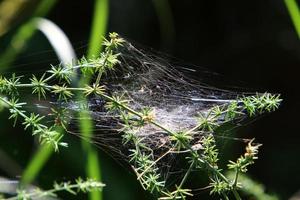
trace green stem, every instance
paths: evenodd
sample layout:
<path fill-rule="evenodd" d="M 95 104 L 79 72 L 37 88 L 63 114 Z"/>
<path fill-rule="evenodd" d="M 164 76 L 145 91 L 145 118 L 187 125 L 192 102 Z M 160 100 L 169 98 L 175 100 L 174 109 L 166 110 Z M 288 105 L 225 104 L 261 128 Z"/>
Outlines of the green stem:
<path fill-rule="evenodd" d="M 232 191 L 234 195 L 236 200 L 242 200 L 239 194 L 236 190 L 237 189 L 233 189 Z"/>
<path fill-rule="evenodd" d="M 92 26 L 92 28 L 90 36 L 88 52 L 88 57 L 90 58 L 94 56 L 98 56 L 101 51 L 103 38 L 104 37 L 106 33 L 108 20 L 109 12 L 109 0 L 95 0 L 94 11 Z"/>
<path fill-rule="evenodd" d="M 56 76 L 57 75 L 53 74 L 52 75 L 48 77 L 43 81 L 46 82 L 50 80 Z"/>
<path fill-rule="evenodd" d="M 222 195 L 223 196 L 225 200 L 229 200 L 228 196 L 223 192 Z"/>
<path fill-rule="evenodd" d="M 21 185 L 23 186 L 27 185 L 33 181 L 43 167 L 54 151 L 55 150 L 51 147 L 47 145 L 41 145 L 37 151 L 35 153 L 23 173 L 21 180 Z"/>
<path fill-rule="evenodd" d="M 236 187 L 237 185 L 239 173 L 239 170 L 240 169 L 236 168 L 235 179 L 234 180 L 233 187 Z"/>
<path fill-rule="evenodd" d="M 179 188 L 182 188 L 183 185 L 186 181 L 194 166 L 194 161 L 193 161 L 190 166 L 188 170 L 185 174 L 179 186 Z"/>
<path fill-rule="evenodd" d="M 69 192 L 73 194 L 76 194 L 76 189 L 79 190 L 81 189 L 81 185 L 77 183 L 75 184 L 67 185 L 68 183 L 64 184 L 63 183 L 62 187 L 55 188 L 45 191 L 34 190 L 34 192 L 24 194 L 27 198 L 31 198 L 38 199 L 42 197 L 50 196 L 56 193 L 64 191 Z M 14 196 L 14 197 L 7 198 L 4 200 L 18 200 L 21 198 L 18 196 Z M 95 188 L 103 187 L 105 185 L 103 184 L 104 185 L 95 186 Z"/>
<path fill-rule="evenodd" d="M 99 71 L 95 84 L 96 85 L 98 85 L 100 82 L 100 80 L 102 76 L 102 71 Z M 106 58 L 105 61 L 106 63 Z M 104 65 L 105 67 L 105 62 Z"/>
<path fill-rule="evenodd" d="M 13 104 L 11 102 L 0 96 L 0 100 L 10 107 L 13 107 Z M 14 109 L 19 115 L 25 119 L 28 117 L 22 112 L 19 110 L 19 109 L 15 108 Z"/>
<path fill-rule="evenodd" d="M 300 39 L 300 10 L 297 4 L 296 0 L 284 0 L 286 6 L 292 21 L 296 30 L 298 36 Z"/>

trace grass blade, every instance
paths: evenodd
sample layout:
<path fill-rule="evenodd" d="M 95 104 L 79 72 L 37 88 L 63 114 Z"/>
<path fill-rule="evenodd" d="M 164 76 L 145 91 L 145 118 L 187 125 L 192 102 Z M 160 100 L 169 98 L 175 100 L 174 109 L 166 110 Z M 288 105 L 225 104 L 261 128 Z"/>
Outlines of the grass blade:
<path fill-rule="evenodd" d="M 286 6 L 293 23 L 297 33 L 297 34 L 300 39 L 300 10 L 297 4 L 296 0 L 286 0 L 284 1 L 286 5 Z"/>
<path fill-rule="evenodd" d="M 97 55 L 100 53 L 102 44 L 103 37 L 106 33 L 106 27 L 107 27 L 109 4 L 108 0 L 96 0 L 95 3 L 91 34 L 90 37 L 88 53 L 88 57 L 92 57 L 93 55 Z M 87 154 L 86 174 L 90 178 L 92 178 L 98 181 L 101 181 L 101 172 L 100 161 L 98 157 L 98 154 L 94 147 L 87 141 L 82 141 L 83 147 Z M 92 134 L 92 122 L 88 116 L 82 116 L 82 119 L 86 119 L 80 121 L 81 132 L 85 137 L 90 138 Z M 102 192 L 98 191 L 94 191 L 89 194 L 89 200 L 99 200 L 103 199 Z M 89 82 L 89 78 L 81 81 L 82 84 Z M 88 113 L 82 113 L 79 115 L 88 115 Z"/>

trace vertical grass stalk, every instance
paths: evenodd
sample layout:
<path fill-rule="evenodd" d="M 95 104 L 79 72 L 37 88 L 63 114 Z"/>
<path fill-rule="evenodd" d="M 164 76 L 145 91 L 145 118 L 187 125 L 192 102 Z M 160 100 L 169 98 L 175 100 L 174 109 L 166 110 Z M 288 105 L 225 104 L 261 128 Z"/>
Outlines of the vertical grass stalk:
<path fill-rule="evenodd" d="M 95 3 L 93 19 L 88 51 L 88 58 L 99 55 L 101 49 L 103 37 L 106 33 L 107 25 L 109 10 L 109 4 L 108 0 L 95 0 Z M 98 157 L 98 154 L 96 150 L 90 142 L 82 140 L 82 144 L 84 149 L 87 154 L 86 173 L 89 178 L 92 178 L 98 181 L 101 181 L 101 172 L 100 161 Z M 81 132 L 86 138 L 90 138 L 92 135 L 93 125 L 91 120 L 90 120 L 87 112 L 83 113 L 82 111 L 79 116 L 84 120 L 80 120 L 80 128 Z M 98 191 L 94 191 L 89 194 L 89 200 L 99 200 L 103 199 L 102 192 Z M 84 85 L 90 81 L 90 77 L 86 77 L 80 81 L 81 85 Z M 79 98 L 84 99 L 83 93 Z"/>
<path fill-rule="evenodd" d="M 45 145 L 40 145 L 39 149 L 37 151 L 33 157 L 30 161 L 23 173 L 20 184 L 23 186 L 30 184 L 35 178 L 41 170 L 44 165 L 45 164 L 52 154 L 54 150 L 51 146 Z"/>
<path fill-rule="evenodd" d="M 290 16 L 293 23 L 298 36 L 300 39 L 300 10 L 297 4 L 296 0 L 286 0 L 284 1 Z"/>

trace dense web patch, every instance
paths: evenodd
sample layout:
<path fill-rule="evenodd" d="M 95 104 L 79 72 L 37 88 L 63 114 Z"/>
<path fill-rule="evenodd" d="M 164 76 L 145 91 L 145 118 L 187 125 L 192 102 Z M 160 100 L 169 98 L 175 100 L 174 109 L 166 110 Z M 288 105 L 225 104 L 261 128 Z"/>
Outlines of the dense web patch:
<path fill-rule="evenodd" d="M 211 108 L 217 105 L 225 105 L 242 96 L 243 93 L 224 90 L 202 85 L 202 84 L 185 76 L 177 69 L 172 66 L 165 60 L 154 55 L 147 54 L 137 49 L 130 43 L 127 43 L 119 49 L 120 53 L 120 62 L 114 70 L 110 71 L 102 78 L 108 92 L 112 95 L 119 95 L 128 101 L 130 107 L 136 110 L 140 110 L 146 107 L 150 109 L 157 120 L 164 126 L 173 131 L 187 130 L 197 125 L 197 117 L 201 113 L 206 113 Z M 118 125 L 118 121 L 113 121 L 118 117 L 118 113 L 109 113 L 105 106 L 106 101 L 99 97 L 94 97 L 89 100 L 88 106 L 91 111 L 91 115 L 95 122 L 95 129 L 101 131 L 109 131 L 119 129 Z M 141 137 L 154 137 L 163 133 L 155 127 L 148 125 L 141 129 L 138 133 Z M 73 102 L 69 103 L 62 103 L 61 106 L 67 108 L 71 111 L 75 112 L 80 110 L 80 103 Z"/>
<path fill-rule="evenodd" d="M 206 85 L 198 80 L 192 79 L 184 75 L 181 68 L 175 67 L 170 64 L 165 60 L 154 54 L 147 53 L 134 47 L 131 43 L 126 42 L 118 49 L 119 57 L 119 63 L 114 69 L 107 72 L 102 78 L 107 93 L 113 96 L 118 96 L 127 101 L 130 108 L 140 111 L 146 108 L 149 110 L 149 115 L 162 126 L 174 132 L 187 131 L 192 129 L 192 138 L 191 145 L 194 150 L 201 150 L 202 146 L 201 141 L 202 137 L 213 132 L 210 130 L 193 130 L 199 125 L 199 117 L 208 116 L 216 106 L 224 108 L 229 106 L 231 103 L 244 96 L 246 93 L 237 92 L 215 88 Z M 134 164 L 130 163 L 130 150 L 135 148 L 133 143 L 123 144 L 124 126 L 124 122 L 118 111 L 111 112 L 105 106 L 107 101 L 99 96 L 95 96 L 90 98 L 87 106 L 91 117 L 94 122 L 94 135 L 91 141 L 92 142 L 110 154 L 116 159 L 131 165 L 135 168 Z M 146 122 L 143 126 L 139 126 L 132 130 L 134 133 L 151 153 L 152 158 L 157 169 L 164 179 L 174 181 L 174 177 L 183 175 L 186 170 L 184 165 L 179 165 L 175 158 L 184 158 L 187 154 L 187 150 L 181 151 L 174 149 L 174 143 L 171 141 L 168 133 L 155 125 Z M 76 118 L 78 112 L 82 110 L 82 105 L 78 102 L 71 102 L 67 103 L 54 103 L 61 108 L 66 108 L 69 113 L 70 121 L 70 125 L 68 131 L 73 134 L 83 137 L 76 128 L 76 125 L 80 119 Z M 241 111 L 240 115 L 234 119 L 227 120 L 224 112 L 214 123 L 216 127 L 226 122 L 239 121 L 245 117 Z M 132 116 L 133 120 L 137 116 Z"/>
<path fill-rule="evenodd" d="M 63 134 L 56 130 L 59 125 L 69 132 L 97 145 L 115 158 L 131 167 L 137 176 L 137 179 L 145 190 L 158 194 L 161 200 L 182 199 L 192 195 L 192 189 L 188 189 L 184 186 L 192 171 L 203 170 L 208 176 L 211 193 L 217 193 L 228 199 L 228 193 L 232 192 L 236 199 L 240 199 L 237 190 L 239 173 L 246 172 L 249 165 L 253 164 L 257 156 L 259 145 L 247 140 L 246 152 L 235 161 L 229 161 L 227 168 L 236 174 L 234 180 L 227 178 L 219 167 L 218 162 L 220 158 L 216 140 L 220 136 L 216 133 L 221 132 L 222 136 L 230 129 L 223 125 L 230 124 L 234 126 L 249 116 L 250 118 L 277 109 L 281 101 L 280 97 L 269 93 L 257 94 L 245 93 L 219 89 L 205 85 L 202 79 L 193 79 L 185 75 L 187 67 L 173 66 L 156 54 L 150 53 L 137 49 L 130 43 L 121 38 L 115 33 L 110 33 L 110 38 L 104 40 L 104 50 L 98 57 L 87 59 L 83 58 L 75 63 L 55 66 L 38 77 L 34 74 L 24 83 L 23 77 L 12 74 L 10 78 L 0 76 L 0 93 L 6 96 L 0 96 L 0 101 L 9 108 L 10 118 L 16 121 L 21 118 L 25 129 L 31 127 L 33 134 L 38 136 L 41 143 L 51 145 L 57 151 L 61 145 L 67 148 L 67 143 L 61 141 Z M 37 94 L 40 107 L 46 107 L 48 111 L 40 111 L 40 114 L 26 111 L 26 102 L 21 102 L 22 98 L 20 92 L 30 88 L 33 94 Z M 92 137 L 81 133 L 78 125 L 87 117 L 94 122 L 94 133 Z M 73 82 L 76 78 L 76 71 L 80 71 L 82 76 L 92 75 L 92 83 L 85 85 L 77 85 Z M 52 96 L 50 115 L 48 106 L 43 106 L 41 99 L 46 99 Z M 54 122 L 49 120 L 49 116 L 53 115 Z"/>

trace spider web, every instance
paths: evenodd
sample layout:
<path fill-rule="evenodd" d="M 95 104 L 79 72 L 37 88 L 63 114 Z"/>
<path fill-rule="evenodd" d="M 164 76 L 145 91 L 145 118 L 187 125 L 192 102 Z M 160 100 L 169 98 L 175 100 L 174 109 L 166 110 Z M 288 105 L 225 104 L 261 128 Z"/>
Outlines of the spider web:
<path fill-rule="evenodd" d="M 203 80 L 192 78 L 184 74 L 193 71 L 184 67 L 174 66 L 167 60 L 154 53 L 138 49 L 127 41 L 123 46 L 118 49 L 120 63 L 112 70 L 108 71 L 102 79 L 102 84 L 106 86 L 106 91 L 109 95 L 116 96 L 121 96 L 128 101 L 129 107 L 138 111 L 146 107 L 151 109 L 155 119 L 160 124 L 173 132 L 178 132 L 191 129 L 197 125 L 197 117 L 200 115 L 206 115 L 209 110 L 216 106 L 225 106 L 242 96 L 255 94 L 228 90 L 218 88 L 207 85 Z M 129 158 L 129 149 L 134 148 L 133 144 L 122 145 L 122 131 L 123 125 L 119 112 L 110 112 L 105 108 L 106 101 L 98 96 L 90 97 L 87 105 L 82 105 L 82 102 L 74 101 L 66 103 L 60 102 L 52 102 L 54 107 L 64 108 L 68 110 L 69 123 L 68 132 L 84 139 L 94 144 L 109 154 L 115 159 L 130 167 Z M 153 159 L 164 179 L 168 181 L 166 185 L 170 185 L 182 176 L 188 166 L 184 166 L 180 160 L 185 157 L 187 152 L 179 152 L 173 151 L 171 142 L 168 134 L 159 128 L 151 124 L 147 124 L 136 129 L 136 134 L 148 148 L 153 151 Z M 87 138 L 81 134 L 77 126 L 80 119 L 77 114 L 83 111 L 82 107 L 88 108 L 89 115 L 94 124 L 94 133 L 92 138 Z M 196 150 L 201 148 L 200 141 L 203 136 L 209 133 L 201 132 L 196 132 L 193 136 L 192 147 Z M 234 139 L 224 134 L 219 138 L 224 139 Z M 240 119 L 234 122 L 233 128 L 244 119 Z M 224 121 L 218 121 L 220 125 Z M 244 139 L 233 138 L 242 141 Z M 224 132 L 231 131 L 226 129 Z"/>

